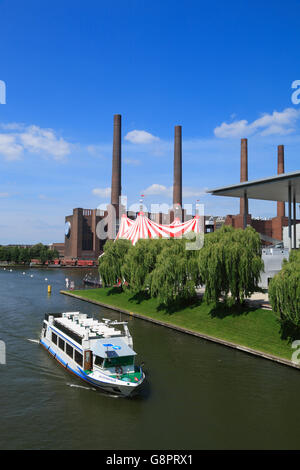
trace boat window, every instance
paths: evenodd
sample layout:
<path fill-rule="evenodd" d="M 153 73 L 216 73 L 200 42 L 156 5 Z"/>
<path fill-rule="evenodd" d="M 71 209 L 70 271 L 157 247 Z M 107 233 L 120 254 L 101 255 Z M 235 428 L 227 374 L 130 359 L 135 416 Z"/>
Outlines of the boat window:
<path fill-rule="evenodd" d="M 75 341 L 79 343 L 80 344 L 82 344 L 82 337 L 81 337 L 73 331 L 67 328 L 63 325 L 56 321 L 54 321 L 54 326 L 58 329 L 63 333 L 67 335 Z"/>
<path fill-rule="evenodd" d="M 124 356 L 122 357 L 117 357 L 109 358 L 105 359 L 105 362 L 104 367 L 108 368 L 120 366 L 129 366 L 133 365 L 134 361 L 134 357 L 132 356 Z"/>
<path fill-rule="evenodd" d="M 56 334 L 52 332 L 52 342 L 56 344 L 57 346 L 57 335 Z"/>
<path fill-rule="evenodd" d="M 95 359 L 94 364 L 99 366 L 102 367 L 103 365 L 104 359 L 98 356 L 95 356 Z"/>
<path fill-rule="evenodd" d="M 66 341 L 66 352 L 69 357 L 73 358 L 73 349 Z"/>
<path fill-rule="evenodd" d="M 59 337 L 59 341 L 58 345 L 60 349 L 64 351 L 65 347 L 65 343 L 64 340 L 63 340 L 60 338 Z"/>
<path fill-rule="evenodd" d="M 79 353 L 76 349 L 75 352 L 75 359 L 76 363 L 80 365 L 81 367 L 83 362 L 83 357 L 81 353 Z"/>

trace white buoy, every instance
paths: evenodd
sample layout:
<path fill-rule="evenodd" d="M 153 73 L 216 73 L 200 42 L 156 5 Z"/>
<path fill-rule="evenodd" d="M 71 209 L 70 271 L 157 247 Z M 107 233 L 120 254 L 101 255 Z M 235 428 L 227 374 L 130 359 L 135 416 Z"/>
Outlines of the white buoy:
<path fill-rule="evenodd" d="M 23 275 L 25 275 L 25 272 L 23 272 Z"/>
<path fill-rule="evenodd" d="M 33 278 L 33 275 L 31 273 L 30 277 Z"/>
<path fill-rule="evenodd" d="M 45 281 L 48 281 L 48 278 L 45 278 Z"/>
<path fill-rule="evenodd" d="M 12 269 L 10 269 L 10 272 L 12 272 Z"/>

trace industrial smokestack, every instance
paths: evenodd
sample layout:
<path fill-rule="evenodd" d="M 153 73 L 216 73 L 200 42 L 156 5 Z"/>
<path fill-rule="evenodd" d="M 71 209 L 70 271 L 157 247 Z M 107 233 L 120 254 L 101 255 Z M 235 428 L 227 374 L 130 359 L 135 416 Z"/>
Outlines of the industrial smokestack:
<path fill-rule="evenodd" d="M 241 157 L 240 178 L 240 182 L 244 182 L 248 181 L 248 155 L 247 140 L 248 139 L 245 138 L 241 139 Z M 240 198 L 240 214 L 245 216 L 245 214 L 248 215 L 248 201 L 246 196 L 242 198 Z"/>
<path fill-rule="evenodd" d="M 182 214 L 181 210 L 182 206 L 182 127 L 178 125 L 179 126 L 175 126 L 174 143 L 174 170 L 173 193 L 173 205 L 176 217 L 180 217 L 182 220 Z"/>
<path fill-rule="evenodd" d="M 113 143 L 113 149 L 112 172 L 111 195 L 111 204 L 117 207 L 119 204 L 119 198 L 121 195 L 121 115 L 117 114 L 114 117 Z"/>
<path fill-rule="evenodd" d="M 278 148 L 278 154 L 277 169 L 277 173 L 278 175 L 284 173 L 284 145 L 279 145 Z M 280 217 L 284 217 L 285 215 L 285 203 L 283 202 L 277 202 L 277 216 Z"/>

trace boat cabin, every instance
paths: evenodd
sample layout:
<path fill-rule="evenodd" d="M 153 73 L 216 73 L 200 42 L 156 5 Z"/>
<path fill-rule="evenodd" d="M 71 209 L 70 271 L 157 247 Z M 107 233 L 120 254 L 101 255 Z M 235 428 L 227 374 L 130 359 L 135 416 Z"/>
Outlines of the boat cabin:
<path fill-rule="evenodd" d="M 136 353 L 128 346 L 122 338 L 113 338 L 112 342 L 104 338 L 95 341 L 91 348 L 94 358 L 94 369 L 98 368 L 102 370 L 104 369 L 113 374 L 123 374 L 134 372 L 135 368 L 134 362 Z"/>

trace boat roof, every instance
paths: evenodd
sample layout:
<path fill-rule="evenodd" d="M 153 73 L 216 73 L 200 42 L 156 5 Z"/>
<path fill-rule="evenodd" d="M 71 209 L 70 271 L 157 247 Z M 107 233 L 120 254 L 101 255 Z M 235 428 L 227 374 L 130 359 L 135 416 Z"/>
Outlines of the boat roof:
<path fill-rule="evenodd" d="M 91 339 L 101 336 L 104 338 L 108 338 L 118 336 L 123 336 L 123 332 L 119 330 L 114 328 L 114 322 L 108 320 L 101 322 L 80 312 L 64 312 L 59 316 L 55 315 L 55 321 L 59 324 L 72 331 L 83 338 L 86 334 L 88 332 L 90 340 Z"/>
<path fill-rule="evenodd" d="M 91 349 L 92 349 L 93 354 L 103 358 L 109 358 L 118 357 L 131 356 L 136 355 L 135 351 L 128 346 L 122 338 L 114 338 L 109 341 L 105 338 L 101 338 L 94 342 Z"/>

